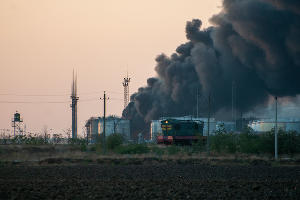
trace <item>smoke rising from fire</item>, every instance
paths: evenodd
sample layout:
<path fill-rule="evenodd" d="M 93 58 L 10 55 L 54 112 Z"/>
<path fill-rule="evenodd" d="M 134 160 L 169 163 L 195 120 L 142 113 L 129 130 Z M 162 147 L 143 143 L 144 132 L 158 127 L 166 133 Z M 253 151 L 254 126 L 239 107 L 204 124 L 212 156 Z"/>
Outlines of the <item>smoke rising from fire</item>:
<path fill-rule="evenodd" d="M 169 57 L 163 54 L 157 56 L 155 69 L 157 77 L 147 79 L 147 86 L 139 88 L 131 97 L 131 102 L 123 112 L 123 116 L 132 120 L 132 128 L 134 133 L 142 131 L 147 123 L 162 116 L 179 116 L 193 114 L 196 104 L 197 89 L 203 99 L 211 95 L 213 108 L 216 113 L 221 110 L 230 110 L 232 103 L 232 84 L 236 84 L 236 109 L 241 112 L 247 112 L 256 106 L 266 104 L 270 96 L 293 97 L 300 93 L 300 3 L 296 0 L 223 0 L 223 10 L 209 20 L 214 25 L 206 29 L 201 29 L 202 21 L 197 19 L 187 22 L 185 31 L 188 42 L 178 46 L 175 53 Z M 201 113 L 207 112 L 207 104 L 202 102 L 199 106 Z"/>

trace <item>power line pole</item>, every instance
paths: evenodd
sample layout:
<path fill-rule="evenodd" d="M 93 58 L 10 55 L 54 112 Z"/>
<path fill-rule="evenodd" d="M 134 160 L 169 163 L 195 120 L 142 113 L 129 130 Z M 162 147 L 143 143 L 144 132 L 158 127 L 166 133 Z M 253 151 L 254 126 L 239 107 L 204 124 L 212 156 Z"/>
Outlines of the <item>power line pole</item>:
<path fill-rule="evenodd" d="M 71 93 L 71 97 L 72 102 L 70 106 L 72 110 L 72 139 L 76 139 L 77 137 L 77 103 L 79 99 L 79 97 L 77 95 L 77 72 L 75 77 L 74 73 L 74 69 L 73 71 L 73 79 Z"/>
<path fill-rule="evenodd" d="M 235 81 L 232 81 L 232 121 L 233 121 L 235 125 L 234 125 L 235 127 L 234 128 L 236 132 L 236 120 L 237 122 L 236 112 L 237 108 L 236 107 L 236 95 L 237 97 L 236 92 L 236 85 Z"/>
<path fill-rule="evenodd" d="M 196 108 L 197 111 L 196 115 L 197 117 L 198 120 L 199 114 L 198 116 L 199 112 L 199 88 L 197 88 L 197 110 Z"/>
<path fill-rule="evenodd" d="M 275 160 L 278 160 L 278 134 L 277 119 L 277 99 L 278 99 L 276 95 L 275 97 Z"/>
<path fill-rule="evenodd" d="M 210 103 L 211 105 L 211 96 L 209 93 L 208 100 L 208 112 L 207 127 L 207 153 L 209 156 L 210 152 L 210 146 L 209 142 L 210 126 L 210 111 L 211 113 L 210 108 L 211 110 L 210 106 L 211 107 Z"/>
<path fill-rule="evenodd" d="M 106 133 L 105 135 L 106 127 L 106 100 L 110 99 L 106 97 L 105 91 L 104 90 L 104 94 L 103 98 L 99 98 L 102 100 L 103 100 L 104 104 L 103 121 L 103 137 L 102 135 L 103 139 L 102 137 L 103 145 L 103 151 L 104 155 L 106 152 Z"/>

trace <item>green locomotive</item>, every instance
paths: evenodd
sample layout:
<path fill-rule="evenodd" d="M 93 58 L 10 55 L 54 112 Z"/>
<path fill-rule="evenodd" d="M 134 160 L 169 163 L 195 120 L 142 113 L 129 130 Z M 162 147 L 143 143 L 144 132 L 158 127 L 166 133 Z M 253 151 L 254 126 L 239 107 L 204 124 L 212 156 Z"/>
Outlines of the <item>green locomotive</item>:
<path fill-rule="evenodd" d="M 204 138 L 203 133 L 204 123 L 201 121 L 183 120 L 171 119 L 161 120 L 162 135 L 161 136 L 157 136 L 157 143 L 160 144 L 192 144 L 192 142 L 196 142 L 200 140 L 205 140 L 205 136 Z"/>

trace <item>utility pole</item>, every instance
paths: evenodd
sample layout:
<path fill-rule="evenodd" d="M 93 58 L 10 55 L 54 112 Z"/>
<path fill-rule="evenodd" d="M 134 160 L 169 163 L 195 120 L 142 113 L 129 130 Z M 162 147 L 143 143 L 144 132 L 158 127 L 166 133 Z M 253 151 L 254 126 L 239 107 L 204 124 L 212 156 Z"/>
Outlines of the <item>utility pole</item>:
<path fill-rule="evenodd" d="M 14 134 L 14 139 L 15 137 L 15 130 L 16 124 L 15 126 L 15 121 L 13 121 Z"/>
<path fill-rule="evenodd" d="M 275 97 L 275 160 L 278 160 L 278 134 L 277 119 L 277 99 L 278 99 L 276 95 Z"/>
<path fill-rule="evenodd" d="M 73 79 L 72 83 L 71 94 L 70 99 L 71 97 L 72 102 L 70 106 L 72 110 L 72 139 L 76 139 L 77 137 L 77 103 L 79 99 L 79 97 L 77 95 L 77 72 L 75 77 L 74 73 L 74 69 L 73 71 Z"/>
<path fill-rule="evenodd" d="M 198 116 L 199 112 L 199 88 L 197 88 L 197 109 L 196 109 L 197 111 L 196 116 L 198 120 L 199 114 Z"/>
<path fill-rule="evenodd" d="M 237 120 L 236 117 L 237 119 L 236 114 L 236 108 L 237 110 L 236 105 L 236 95 L 237 97 L 236 92 L 236 85 L 235 81 L 232 81 L 232 121 L 234 122 L 235 126 L 234 128 L 236 132 L 236 126 L 237 128 L 236 123 Z"/>
<path fill-rule="evenodd" d="M 104 104 L 103 121 L 103 137 L 102 135 L 103 139 L 102 137 L 103 145 L 103 151 L 104 155 L 106 152 L 106 136 L 105 132 L 106 126 L 106 100 L 110 99 L 106 97 L 105 91 L 104 90 L 104 94 L 103 98 L 99 98 L 102 100 L 103 100 Z"/>
<path fill-rule="evenodd" d="M 211 105 L 210 106 L 211 102 L 211 96 L 209 92 L 208 101 L 208 112 L 207 127 L 207 153 L 209 156 L 210 152 L 210 146 L 209 142 L 210 126 L 210 113 L 211 111 L 210 112 L 211 107 L 210 109 Z"/>

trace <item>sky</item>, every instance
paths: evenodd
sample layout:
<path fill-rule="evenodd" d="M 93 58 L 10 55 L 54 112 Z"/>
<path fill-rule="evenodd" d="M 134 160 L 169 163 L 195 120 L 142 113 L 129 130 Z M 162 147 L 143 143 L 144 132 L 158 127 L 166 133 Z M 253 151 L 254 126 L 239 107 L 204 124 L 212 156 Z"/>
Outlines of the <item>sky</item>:
<path fill-rule="evenodd" d="M 20 112 L 27 130 L 31 132 L 40 132 L 46 127 L 54 133 L 60 133 L 71 127 L 71 117 L 70 98 L 73 68 L 77 73 L 79 101 L 78 106 L 78 133 L 82 133 L 85 122 L 89 117 L 103 115 L 103 102 L 99 100 L 105 90 L 110 99 L 107 103 L 107 113 L 120 116 L 123 109 L 123 90 L 122 81 L 127 72 L 131 78 L 130 87 L 130 95 L 140 87 L 146 85 L 146 79 L 155 75 L 155 57 L 162 53 L 169 55 L 173 53 L 178 45 L 186 41 L 184 29 L 186 22 L 195 18 L 202 20 L 204 28 L 209 26 L 209 18 L 221 10 L 221 0 L 153 0 L 149 1 L 143 0 L 83 0 L 0 0 L 0 129 L 11 129 L 11 121 L 15 112 Z"/>

